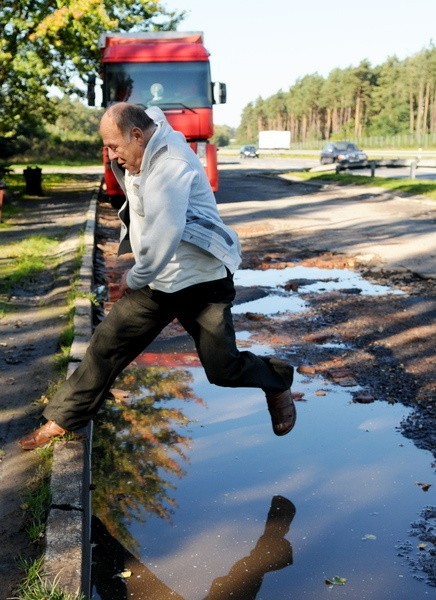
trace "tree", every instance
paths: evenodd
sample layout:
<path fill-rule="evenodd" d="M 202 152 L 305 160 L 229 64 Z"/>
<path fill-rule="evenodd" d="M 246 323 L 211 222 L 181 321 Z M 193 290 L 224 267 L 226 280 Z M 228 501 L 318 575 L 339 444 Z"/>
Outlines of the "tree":
<path fill-rule="evenodd" d="M 211 137 L 211 142 L 215 144 L 220 147 L 228 146 L 233 136 L 234 138 L 234 130 L 230 127 L 226 125 L 216 125 L 214 134 L 212 138 Z"/>
<path fill-rule="evenodd" d="M 166 11 L 157 0 L 3 0 L 0 7 L 0 26 L 2 32 L 0 42 L 0 135 L 14 136 L 18 134 L 24 121 L 32 128 L 43 119 L 51 120 L 55 119 L 55 107 L 48 99 L 50 88 L 54 86 L 67 93 L 76 92 L 81 94 L 74 82 L 77 78 L 86 81 L 89 74 L 99 72 L 99 36 L 106 30 L 128 31 L 171 30 L 184 18 L 185 12 Z"/>
<path fill-rule="evenodd" d="M 332 70 L 326 79 L 316 73 L 299 78 L 286 94 L 281 91 L 265 100 L 258 98 L 255 104 L 251 103 L 244 109 L 238 133 L 238 139 L 249 139 L 261 128 L 283 128 L 291 131 L 293 141 L 352 138 L 357 140 L 365 135 L 391 135 L 399 133 L 412 133 L 418 143 L 426 134 L 436 134 L 436 47 L 431 43 L 428 48 L 400 62 L 397 58 L 391 57 L 379 67 L 372 67 L 367 60 L 362 60 L 358 66 Z"/>

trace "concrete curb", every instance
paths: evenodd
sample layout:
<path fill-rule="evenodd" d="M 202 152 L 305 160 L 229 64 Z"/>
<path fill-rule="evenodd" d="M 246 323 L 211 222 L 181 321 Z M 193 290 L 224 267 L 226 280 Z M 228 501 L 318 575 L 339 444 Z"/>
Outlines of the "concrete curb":
<path fill-rule="evenodd" d="M 91 509 L 91 497 L 90 493 L 91 471 L 90 461 L 91 455 L 92 425 L 81 432 L 82 439 L 56 443 L 54 447 L 51 481 L 52 502 L 49 511 L 46 529 L 46 547 L 44 559 L 44 572 L 48 580 L 57 584 L 59 588 L 73 595 L 90 597 L 91 544 L 90 539 Z M 78 296 L 75 301 L 74 338 L 70 353 L 71 359 L 68 368 L 67 377 L 73 372 L 86 351 L 92 332 L 92 304 L 90 296 L 93 284 L 93 267 L 97 196 L 97 189 L 91 199 L 87 213 L 84 240 L 85 249 L 77 284 Z"/>

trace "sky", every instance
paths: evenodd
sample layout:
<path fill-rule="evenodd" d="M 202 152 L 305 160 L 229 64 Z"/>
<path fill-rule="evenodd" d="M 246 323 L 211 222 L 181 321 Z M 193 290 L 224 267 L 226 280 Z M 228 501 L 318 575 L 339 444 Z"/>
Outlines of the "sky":
<path fill-rule="evenodd" d="M 216 124 L 238 127 L 244 106 L 260 97 L 267 98 L 281 90 L 286 91 L 302 76 L 317 73 L 325 77 L 335 68 L 345 68 L 358 65 L 365 58 L 374 66 L 382 64 L 388 57 L 393 56 L 403 59 L 436 42 L 436 0 L 364 0 L 358 3 L 347 0 L 308 0 L 301 2 L 290 0 L 239 1 L 235 0 L 163 0 L 161 4 L 170 10 L 185 10 L 190 14 L 178 27 L 178 31 L 203 31 L 206 49 L 210 52 L 212 80 L 227 83 L 227 104 L 214 107 L 214 119 Z"/>

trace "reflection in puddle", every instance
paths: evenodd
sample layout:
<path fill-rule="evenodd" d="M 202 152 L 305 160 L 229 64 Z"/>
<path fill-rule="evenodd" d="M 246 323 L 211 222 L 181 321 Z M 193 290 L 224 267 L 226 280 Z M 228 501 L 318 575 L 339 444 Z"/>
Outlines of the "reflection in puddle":
<path fill-rule="evenodd" d="M 259 356 L 271 356 L 272 352 L 271 347 L 265 344 L 260 343 L 254 340 L 251 332 L 247 331 L 237 331 L 236 334 L 238 348 L 251 351 Z"/>
<path fill-rule="evenodd" d="M 129 368 L 118 380 L 128 395 L 116 395 L 99 415 L 93 442 L 93 462 L 95 490 L 93 494 L 93 509 L 106 524 L 111 534 L 132 551 L 136 549 L 137 542 L 127 525 L 135 520 L 144 521 L 144 511 L 169 520 L 175 503 L 170 493 L 174 486 L 169 480 L 169 476 L 182 477 L 184 472 L 181 462 L 185 462 L 190 439 L 179 431 L 188 425 L 188 420 L 180 409 L 168 405 L 168 401 L 177 398 L 187 401 L 195 399 L 190 386 L 191 376 L 187 371 L 152 367 L 147 369 Z"/>
<path fill-rule="evenodd" d="M 234 564 L 228 573 L 213 580 L 205 600 L 224 600 L 232 597 L 249 600 L 254 600 L 262 585 L 263 579 L 266 574 L 292 565 L 293 561 L 292 545 L 285 537 L 289 530 L 296 511 L 294 504 L 286 498 L 276 495 L 272 497 L 263 532 L 250 552 Z M 132 597 L 136 600 L 149 600 L 184 599 L 155 575 L 153 570 L 144 565 L 114 538 L 99 519 L 94 518 L 93 527 L 95 548 L 94 553 L 96 592 L 102 600 L 118 599 Z M 131 575 L 124 581 L 120 575 L 124 573 Z"/>
<path fill-rule="evenodd" d="M 116 402 L 95 433 L 103 437 L 109 432 L 109 443 L 102 441 L 99 470 L 94 467 L 98 499 L 94 510 L 119 545 L 119 552 L 106 553 L 100 538 L 95 555 L 99 568 L 94 570 L 94 599 L 167 600 L 255 599 L 320 598 L 329 591 L 323 581 L 337 576 L 347 578 L 346 586 L 335 589 L 335 595 L 348 599 L 405 600 L 427 596 L 428 586 L 412 576 L 404 559 L 398 557 L 396 545 L 407 538 L 407 525 L 415 520 L 425 501 L 415 481 L 431 481 L 429 466 L 432 458 L 395 430 L 408 409 L 378 401 L 369 405 L 353 405 L 350 392 L 317 376 L 306 378 L 297 374 L 294 391 L 304 390 L 306 402 L 299 402 L 297 427 L 286 438 L 273 437 L 263 397 L 257 390 L 232 390 L 209 385 L 201 368 L 143 369 L 149 374 L 131 385 L 134 401 L 124 400 L 125 410 Z M 128 567 L 132 575 L 123 581 L 115 576 Z M 326 391 L 325 397 L 315 395 L 320 388 Z M 161 418 L 166 419 L 165 427 L 158 426 Z M 192 400 L 207 397 L 207 403 Z M 128 371 L 122 387 L 129 383 Z M 182 459 L 183 467 L 172 464 Z"/>
<path fill-rule="evenodd" d="M 307 309 L 308 307 L 307 303 L 298 296 L 294 294 L 280 295 L 276 294 L 272 294 L 266 297 L 236 305 L 232 309 L 232 314 L 243 314 L 249 312 L 258 314 L 271 315 L 283 313 L 298 313 Z"/>

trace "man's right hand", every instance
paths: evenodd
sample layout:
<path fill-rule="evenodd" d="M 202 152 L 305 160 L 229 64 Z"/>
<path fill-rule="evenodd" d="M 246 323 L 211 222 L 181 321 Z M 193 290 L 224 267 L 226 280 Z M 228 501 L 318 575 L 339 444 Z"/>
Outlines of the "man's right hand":
<path fill-rule="evenodd" d="M 121 297 L 131 292 L 131 288 L 128 287 L 127 282 L 127 276 L 128 270 L 127 270 L 122 274 L 122 279 L 120 285 L 119 293 L 120 297 Z"/>

